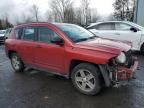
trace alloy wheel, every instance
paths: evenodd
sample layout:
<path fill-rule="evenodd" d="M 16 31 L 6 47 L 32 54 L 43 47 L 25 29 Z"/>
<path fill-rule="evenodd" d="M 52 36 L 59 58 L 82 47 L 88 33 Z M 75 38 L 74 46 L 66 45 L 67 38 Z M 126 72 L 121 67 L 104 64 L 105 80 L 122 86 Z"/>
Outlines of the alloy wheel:
<path fill-rule="evenodd" d="M 92 91 L 95 87 L 95 82 L 96 84 L 95 79 L 92 73 L 89 71 L 85 69 L 81 69 L 77 71 L 75 75 L 75 81 L 78 87 L 82 90 L 87 92 Z"/>
<path fill-rule="evenodd" d="M 20 66 L 20 62 L 17 56 L 13 56 L 11 60 L 12 62 L 12 64 L 15 69 L 15 70 L 19 70 Z"/>

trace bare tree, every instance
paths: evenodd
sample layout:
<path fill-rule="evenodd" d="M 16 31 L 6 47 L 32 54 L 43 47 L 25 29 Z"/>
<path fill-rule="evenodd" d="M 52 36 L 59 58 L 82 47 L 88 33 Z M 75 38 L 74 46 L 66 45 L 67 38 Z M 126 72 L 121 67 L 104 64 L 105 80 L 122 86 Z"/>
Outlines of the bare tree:
<path fill-rule="evenodd" d="M 54 16 L 52 11 L 51 10 L 47 10 L 45 14 L 45 20 L 48 22 L 54 22 Z"/>
<path fill-rule="evenodd" d="M 107 20 L 111 21 L 114 20 L 115 20 L 113 13 L 112 12 L 109 16 L 108 14 Z"/>
<path fill-rule="evenodd" d="M 84 25 L 87 25 L 88 23 L 89 16 L 88 16 L 90 13 L 89 8 L 90 10 L 89 5 L 89 1 L 91 0 L 81 0 L 81 4 L 82 12 L 83 22 L 84 20 Z"/>
<path fill-rule="evenodd" d="M 50 4 L 51 7 L 53 12 L 53 18 L 54 18 L 56 22 L 63 22 L 70 23 L 74 23 L 85 26 L 89 24 L 87 23 L 95 22 L 97 21 L 99 17 L 98 17 L 96 8 L 92 9 L 90 8 L 89 4 L 90 0 L 81 0 L 81 6 L 79 8 L 75 8 L 74 10 L 73 5 L 73 0 L 52 0 L 52 2 Z M 49 17 L 51 17 L 50 15 Z"/>
<path fill-rule="evenodd" d="M 113 5 L 115 10 L 114 15 L 116 19 L 121 20 L 132 20 L 133 19 L 134 9 L 135 0 L 116 0 L 114 4 Z"/>
<path fill-rule="evenodd" d="M 74 18 L 74 23 L 79 24 L 77 25 L 82 25 L 82 11 L 80 7 L 79 8 L 75 8 L 74 12 L 75 20 Z"/>
<path fill-rule="evenodd" d="M 72 5 L 67 9 L 66 9 L 64 13 L 65 17 L 64 18 L 66 23 L 74 23 L 75 16 L 74 15 L 74 10 L 72 6 Z"/>
<path fill-rule="evenodd" d="M 38 6 L 34 4 L 33 6 L 32 4 L 31 11 L 33 15 L 33 17 L 37 23 L 39 20 L 39 10 Z"/>
<path fill-rule="evenodd" d="M 75 8 L 74 13 L 74 17 L 75 15 L 74 19 L 75 19 L 74 23 L 75 23 L 82 26 L 86 26 L 90 24 L 91 23 L 97 22 L 98 21 L 100 17 L 97 12 L 97 9 L 95 8 L 91 8 L 87 5 L 85 9 L 83 5 L 82 4 L 79 8 Z M 85 6 L 87 4 L 86 2 Z"/>
<path fill-rule="evenodd" d="M 89 15 L 90 13 L 89 17 L 90 17 L 89 23 L 93 23 L 97 22 L 100 18 L 100 17 L 97 12 L 97 9 L 95 8 L 90 8 Z"/>
<path fill-rule="evenodd" d="M 21 18 L 22 21 L 20 22 L 25 23 L 33 22 L 33 16 L 29 13 L 24 13 L 23 11 L 22 16 L 22 20 Z"/>
<path fill-rule="evenodd" d="M 51 6 L 56 20 L 60 22 L 66 22 L 67 20 L 67 16 L 69 18 L 67 14 L 69 14 L 68 11 L 70 11 L 72 8 L 73 3 L 72 0 L 52 0 L 51 5 L 50 3 Z"/>
<path fill-rule="evenodd" d="M 131 0 L 129 4 L 131 9 L 130 16 L 129 20 L 132 21 L 134 20 L 134 16 L 135 8 L 136 0 Z"/>

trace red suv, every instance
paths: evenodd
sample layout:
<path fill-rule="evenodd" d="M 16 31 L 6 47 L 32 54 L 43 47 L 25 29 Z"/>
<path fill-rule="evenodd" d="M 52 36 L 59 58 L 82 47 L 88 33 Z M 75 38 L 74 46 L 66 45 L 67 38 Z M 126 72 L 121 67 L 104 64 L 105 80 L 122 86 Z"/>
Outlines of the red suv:
<path fill-rule="evenodd" d="M 73 84 L 76 88 L 76 89 L 85 94 L 94 95 L 98 93 L 104 86 L 108 87 L 112 85 L 120 84 L 121 82 L 126 81 L 133 77 L 138 65 L 138 61 L 137 61 L 136 57 L 132 56 L 131 51 L 131 44 L 129 43 L 116 41 L 100 38 L 83 28 L 79 26 L 73 24 L 59 23 L 52 24 L 46 23 L 31 23 L 29 24 L 25 24 L 19 25 L 13 28 L 11 33 L 5 43 L 6 53 L 9 58 L 10 58 L 13 69 L 17 72 L 21 72 L 24 71 L 25 67 L 28 67 L 41 70 L 47 71 L 56 74 L 64 76 L 71 79 Z"/>

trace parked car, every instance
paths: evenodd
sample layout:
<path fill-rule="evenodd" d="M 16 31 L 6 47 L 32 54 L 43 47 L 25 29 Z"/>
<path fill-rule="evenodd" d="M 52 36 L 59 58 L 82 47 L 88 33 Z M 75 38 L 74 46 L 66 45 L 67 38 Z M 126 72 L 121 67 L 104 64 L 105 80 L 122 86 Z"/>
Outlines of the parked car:
<path fill-rule="evenodd" d="M 87 27 L 87 29 L 94 33 L 95 34 L 101 37 L 105 38 L 118 40 L 123 41 L 127 41 L 132 42 L 132 50 L 139 51 L 141 51 L 143 55 L 144 53 L 144 27 L 143 27 L 132 22 L 124 21 L 105 21 L 107 22 L 102 22 L 94 23 Z"/>
<path fill-rule="evenodd" d="M 4 36 L 6 40 L 9 36 L 12 29 L 13 28 L 8 28 L 7 27 L 6 32 Z"/>
<path fill-rule="evenodd" d="M 4 37 L 6 30 L 0 30 L 0 43 L 4 43 L 5 37 Z"/>
<path fill-rule="evenodd" d="M 13 28 L 11 34 L 5 42 L 6 53 L 10 60 L 13 68 L 17 72 L 23 72 L 26 67 L 30 67 L 35 69 L 47 71 L 56 74 L 72 79 L 73 84 L 76 88 L 76 89 L 85 94 L 90 95 L 94 95 L 98 93 L 103 86 L 110 87 L 108 86 L 119 84 L 123 81 L 127 81 L 129 79 L 133 77 L 138 65 L 137 57 L 132 56 L 131 51 L 131 45 L 129 44 L 118 41 L 114 41 L 100 38 L 94 35 L 87 30 L 79 26 L 71 24 L 59 23 L 52 24 L 46 23 L 31 23 L 29 24 L 25 24 L 19 25 Z"/>

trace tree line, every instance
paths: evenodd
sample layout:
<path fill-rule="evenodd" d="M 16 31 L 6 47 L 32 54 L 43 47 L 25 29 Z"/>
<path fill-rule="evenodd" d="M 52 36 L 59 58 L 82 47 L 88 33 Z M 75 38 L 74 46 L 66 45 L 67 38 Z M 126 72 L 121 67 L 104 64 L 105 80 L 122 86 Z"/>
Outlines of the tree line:
<path fill-rule="evenodd" d="M 43 17 L 41 14 L 41 10 L 37 5 L 33 4 L 29 9 L 29 11 L 21 13 L 21 17 L 19 20 L 18 16 L 15 15 L 15 22 L 16 24 L 34 22 L 39 22 L 43 21 L 50 22 L 55 22 L 72 23 L 77 24 L 82 26 L 86 26 L 90 24 L 90 23 L 94 23 L 101 19 L 101 17 L 102 16 L 98 15 L 96 7 L 95 8 L 91 8 L 90 5 L 90 0 L 80 0 L 80 5 L 79 7 L 75 7 L 74 4 L 74 0 L 51 0 L 48 5 L 49 5 L 49 8 Z M 114 9 L 114 13 L 111 14 L 109 18 L 109 20 L 122 20 L 133 21 L 135 6 L 135 0 L 115 0 L 114 4 L 113 5 Z M 9 22 L 7 17 L 4 22 L 4 20 L 0 20 L 0 29 L 2 29 L 13 26 Z M 2 26 L 2 23 L 5 22 L 5 25 Z"/>
<path fill-rule="evenodd" d="M 3 20 L 1 18 L 0 21 L 0 30 L 1 30 L 13 27 L 13 26 L 8 20 L 8 18 L 7 18 Z"/>
<path fill-rule="evenodd" d="M 72 23 L 80 25 L 88 25 L 90 23 L 96 22 L 99 18 L 100 17 L 97 13 L 97 9 L 95 8 L 90 8 L 90 4 L 89 6 L 90 0 L 80 0 L 80 4 L 82 5 L 78 7 L 74 7 L 74 0 L 52 0 L 49 2 L 49 6 L 50 8 L 51 9 L 47 10 L 45 17 L 44 15 L 45 18 L 42 18 L 41 14 L 40 16 L 40 8 L 36 5 L 35 4 L 31 6 L 31 8 L 29 10 L 29 14 L 27 13 L 22 13 L 22 16 L 23 20 L 21 21 L 17 20 L 16 23 L 21 23 L 21 22 L 25 23 L 30 22 L 35 22 L 44 21 L 42 20 L 49 22 L 59 22 L 68 23 Z"/>
<path fill-rule="evenodd" d="M 114 18 L 117 20 L 122 20 L 133 21 L 134 20 L 134 16 L 135 6 L 136 0 L 115 0 L 114 5 L 113 3 L 114 11 Z"/>
<path fill-rule="evenodd" d="M 47 13 L 46 20 L 49 22 L 60 22 L 69 23 L 73 23 L 81 25 L 85 25 L 87 26 L 88 24 L 97 22 L 101 17 L 97 14 L 97 10 L 95 6 L 95 8 L 90 8 L 90 0 L 80 0 L 80 6 L 76 8 L 74 6 L 74 0 L 51 0 L 51 2 L 50 1 L 49 5 L 51 9 L 52 10 L 48 10 Z M 122 20 L 133 21 L 135 8 L 135 0 L 115 0 L 114 4 L 113 5 L 114 9 L 114 13 L 111 14 L 109 18 L 109 20 Z M 36 22 L 40 21 L 40 10 L 37 5 L 33 5 L 31 9 L 31 13 L 32 13 L 34 19 L 33 20 L 36 21 Z M 29 22 L 32 21 L 32 19 L 29 17 L 28 16 L 25 20 L 25 22 Z"/>

